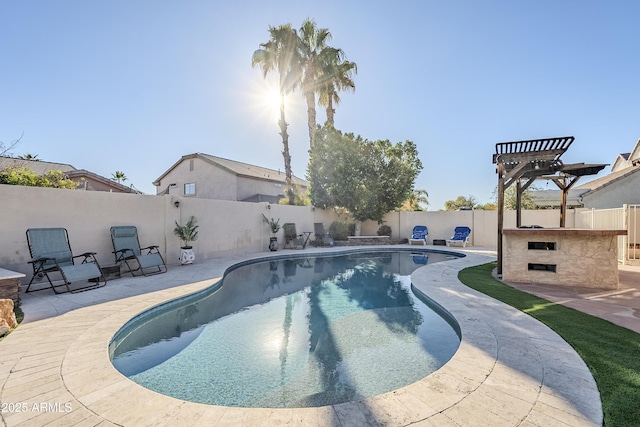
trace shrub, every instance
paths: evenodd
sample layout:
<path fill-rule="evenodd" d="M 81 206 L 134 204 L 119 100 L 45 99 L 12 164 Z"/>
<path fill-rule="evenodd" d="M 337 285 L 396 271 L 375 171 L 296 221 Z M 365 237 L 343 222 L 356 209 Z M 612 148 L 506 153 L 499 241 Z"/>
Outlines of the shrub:
<path fill-rule="evenodd" d="M 12 166 L 0 171 L 0 184 L 31 186 L 56 188 L 69 189 L 74 189 L 78 186 L 74 181 L 67 179 L 65 174 L 61 171 L 55 170 L 48 171 L 42 175 L 38 175 L 32 170 L 26 167 Z"/>
<path fill-rule="evenodd" d="M 391 236 L 391 231 L 392 233 L 391 227 L 387 225 L 381 225 L 378 230 L 377 232 L 378 236 Z"/>
<path fill-rule="evenodd" d="M 335 220 L 337 221 L 333 221 L 329 227 L 329 232 L 334 240 L 347 240 L 348 235 L 349 231 L 348 226 L 345 222 L 339 221 Z"/>

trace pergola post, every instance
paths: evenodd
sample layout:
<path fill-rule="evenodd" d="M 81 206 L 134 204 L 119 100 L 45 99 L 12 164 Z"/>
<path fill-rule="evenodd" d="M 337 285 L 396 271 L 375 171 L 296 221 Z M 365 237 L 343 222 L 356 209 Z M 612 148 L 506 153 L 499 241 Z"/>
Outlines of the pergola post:
<path fill-rule="evenodd" d="M 504 216 L 504 167 L 502 164 L 498 164 L 497 168 L 498 176 L 497 205 L 498 213 L 497 240 L 497 274 L 500 278 L 502 274 L 502 235 Z"/>

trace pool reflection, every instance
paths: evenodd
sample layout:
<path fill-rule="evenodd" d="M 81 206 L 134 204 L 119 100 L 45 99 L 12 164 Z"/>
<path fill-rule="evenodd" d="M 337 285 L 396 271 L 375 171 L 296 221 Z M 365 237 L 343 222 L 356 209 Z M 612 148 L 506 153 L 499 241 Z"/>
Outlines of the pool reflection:
<path fill-rule="evenodd" d="M 443 254 L 374 252 L 330 257 L 305 257 L 244 265 L 226 274 L 221 285 L 215 292 L 202 296 L 196 301 L 159 311 L 153 318 L 130 327 L 123 338 L 117 336 L 111 349 L 114 366 L 126 375 L 140 377 L 142 386 L 148 373 L 163 364 L 170 366 L 173 358 L 186 357 L 187 349 L 203 332 L 231 314 L 243 312 L 249 316 L 267 306 L 270 301 L 284 307 L 283 311 L 255 325 L 260 331 L 253 335 L 245 329 L 246 339 L 256 341 L 249 345 L 250 360 L 265 357 L 267 368 L 258 368 L 253 375 L 254 383 L 235 393 L 226 389 L 244 375 L 251 379 L 247 372 L 237 372 L 233 381 L 225 382 L 218 377 L 208 382 L 222 382 L 227 395 L 224 401 L 217 400 L 221 392 L 189 397 L 187 392 L 152 389 L 189 400 L 232 406 L 283 407 L 320 406 L 349 401 L 380 393 L 376 386 L 360 384 L 372 373 L 363 372 L 377 369 L 378 355 L 388 351 L 407 354 L 392 354 L 390 364 L 381 363 L 381 375 L 388 369 L 403 381 L 414 381 L 427 374 L 396 374 L 396 365 L 409 363 L 416 358 L 408 343 L 413 335 L 428 356 L 427 364 L 436 369 L 452 356 L 459 341 L 444 320 L 415 299 L 411 292 L 408 274 L 425 263 L 445 260 L 447 256 Z M 213 359 L 225 358 L 222 354 L 212 355 L 238 337 L 226 337 L 222 342 L 218 335 L 218 345 L 207 349 Z M 277 373 L 277 381 L 264 379 L 256 381 L 272 364 Z M 359 366 L 358 359 L 371 358 L 369 366 Z M 211 375 L 215 376 L 228 367 L 213 367 Z M 444 338 L 444 347 L 429 337 Z M 255 367 L 243 366 L 244 371 L 251 371 Z M 255 323 L 259 317 L 253 317 L 248 323 Z M 189 378 L 191 385 L 200 378 Z M 428 324 L 440 322 L 435 329 Z"/>

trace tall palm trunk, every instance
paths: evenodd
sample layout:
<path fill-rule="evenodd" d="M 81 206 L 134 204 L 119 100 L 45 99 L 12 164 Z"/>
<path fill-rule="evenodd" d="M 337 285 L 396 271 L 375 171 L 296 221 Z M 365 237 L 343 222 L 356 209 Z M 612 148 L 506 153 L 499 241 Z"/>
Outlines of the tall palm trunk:
<path fill-rule="evenodd" d="M 334 118 L 335 110 L 333 107 L 333 99 L 335 94 L 333 88 L 329 88 L 328 92 L 327 101 L 326 113 L 327 119 L 327 123 L 331 124 L 333 127 L 334 123 Z"/>
<path fill-rule="evenodd" d="M 284 91 L 281 90 L 280 109 L 280 118 L 278 123 L 280 128 L 280 134 L 282 138 L 283 148 L 282 154 L 283 154 L 285 170 L 285 175 L 286 183 L 289 188 L 288 192 L 291 192 L 292 181 L 291 158 L 289 150 L 288 134 L 287 129 L 288 125 L 285 119 L 285 98 Z"/>
<path fill-rule="evenodd" d="M 307 102 L 308 126 L 308 130 L 310 143 L 310 147 L 313 143 L 313 139 L 317 128 L 316 120 L 315 95 L 313 91 L 307 91 L 305 94 L 306 104 Z"/>

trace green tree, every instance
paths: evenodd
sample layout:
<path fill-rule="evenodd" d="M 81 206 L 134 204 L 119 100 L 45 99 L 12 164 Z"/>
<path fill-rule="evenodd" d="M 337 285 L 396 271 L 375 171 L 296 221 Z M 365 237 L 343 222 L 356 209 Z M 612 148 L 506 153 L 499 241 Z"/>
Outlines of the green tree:
<path fill-rule="evenodd" d="M 504 197 L 504 210 L 517 210 L 517 187 L 515 184 L 510 186 L 505 190 Z M 540 189 L 532 185 L 522 192 L 521 197 L 521 208 L 527 210 L 534 210 L 539 208 L 534 201 L 531 191 L 536 191 Z M 495 186 L 493 194 L 494 199 L 497 207 L 497 199 L 498 198 L 497 189 Z"/>
<path fill-rule="evenodd" d="M 423 189 L 415 189 L 411 191 L 409 196 L 403 203 L 399 210 L 408 211 L 420 211 L 424 210 L 423 205 L 429 205 L 428 196 L 429 196 L 427 191 Z"/>
<path fill-rule="evenodd" d="M 0 171 L 0 184 L 17 185 L 44 187 L 54 188 L 71 189 L 77 188 L 77 183 L 67 178 L 63 171 L 55 170 L 49 171 L 42 175 L 36 175 L 34 171 L 27 167 L 13 166 Z"/>
<path fill-rule="evenodd" d="M 454 210 L 467 209 L 475 209 L 478 205 L 477 199 L 473 196 L 466 197 L 462 196 L 458 196 L 455 200 L 449 200 L 444 202 L 445 210 L 450 211 Z"/>
<path fill-rule="evenodd" d="M 489 202 L 487 203 L 479 205 L 478 205 L 473 209 L 480 210 L 497 210 L 497 204 L 495 203 Z"/>
<path fill-rule="evenodd" d="M 311 145 L 317 127 L 315 95 L 319 90 L 319 85 L 323 78 L 323 64 L 338 60 L 342 54 L 339 49 L 334 49 L 326 44 L 333 38 L 330 32 L 327 28 L 318 28 L 314 20 L 306 19 L 298 31 L 299 43 L 298 47 L 300 56 L 302 70 L 301 89 L 307 105 L 308 125 L 309 139 Z"/>
<path fill-rule="evenodd" d="M 280 199 L 278 203 L 282 205 L 310 206 L 311 204 L 308 191 L 303 191 L 300 186 L 293 184 L 286 197 Z"/>
<path fill-rule="evenodd" d="M 339 96 L 339 91 L 355 91 L 355 84 L 353 80 L 353 75 L 357 73 L 357 64 L 340 58 L 338 60 L 325 62 L 323 65 L 323 78 L 319 86 L 320 94 L 318 103 L 326 109 L 327 123 L 334 125 L 334 119 L 335 111 L 334 106 L 340 103 L 341 99 Z"/>
<path fill-rule="evenodd" d="M 116 172 L 112 174 L 111 180 L 116 182 L 121 183 L 127 180 L 128 179 L 123 171 L 117 171 Z"/>
<path fill-rule="evenodd" d="M 370 141 L 350 133 L 344 134 L 326 123 L 315 135 L 314 143 L 310 151 L 310 162 L 308 168 L 307 177 L 310 183 L 310 197 L 313 205 L 321 208 L 344 207 L 356 221 L 356 234 L 359 234 L 359 223 L 366 220 L 374 220 L 381 224 L 385 214 L 400 207 L 411 193 L 416 178 L 422 167 L 415 144 L 410 141 L 393 145 L 387 140 Z"/>
<path fill-rule="evenodd" d="M 285 119 L 285 96 L 296 88 L 299 84 L 302 73 L 298 48 L 298 37 L 296 32 L 289 23 L 277 27 L 269 26 L 270 39 L 266 42 L 260 44 L 260 48 L 252 54 L 252 67 L 258 66 L 263 72 L 263 77 L 267 78 L 270 73 L 274 72 L 278 73 L 280 101 L 280 118 L 278 122 L 282 139 L 286 183 L 291 197 L 292 170 L 287 129 L 288 125 Z"/>

